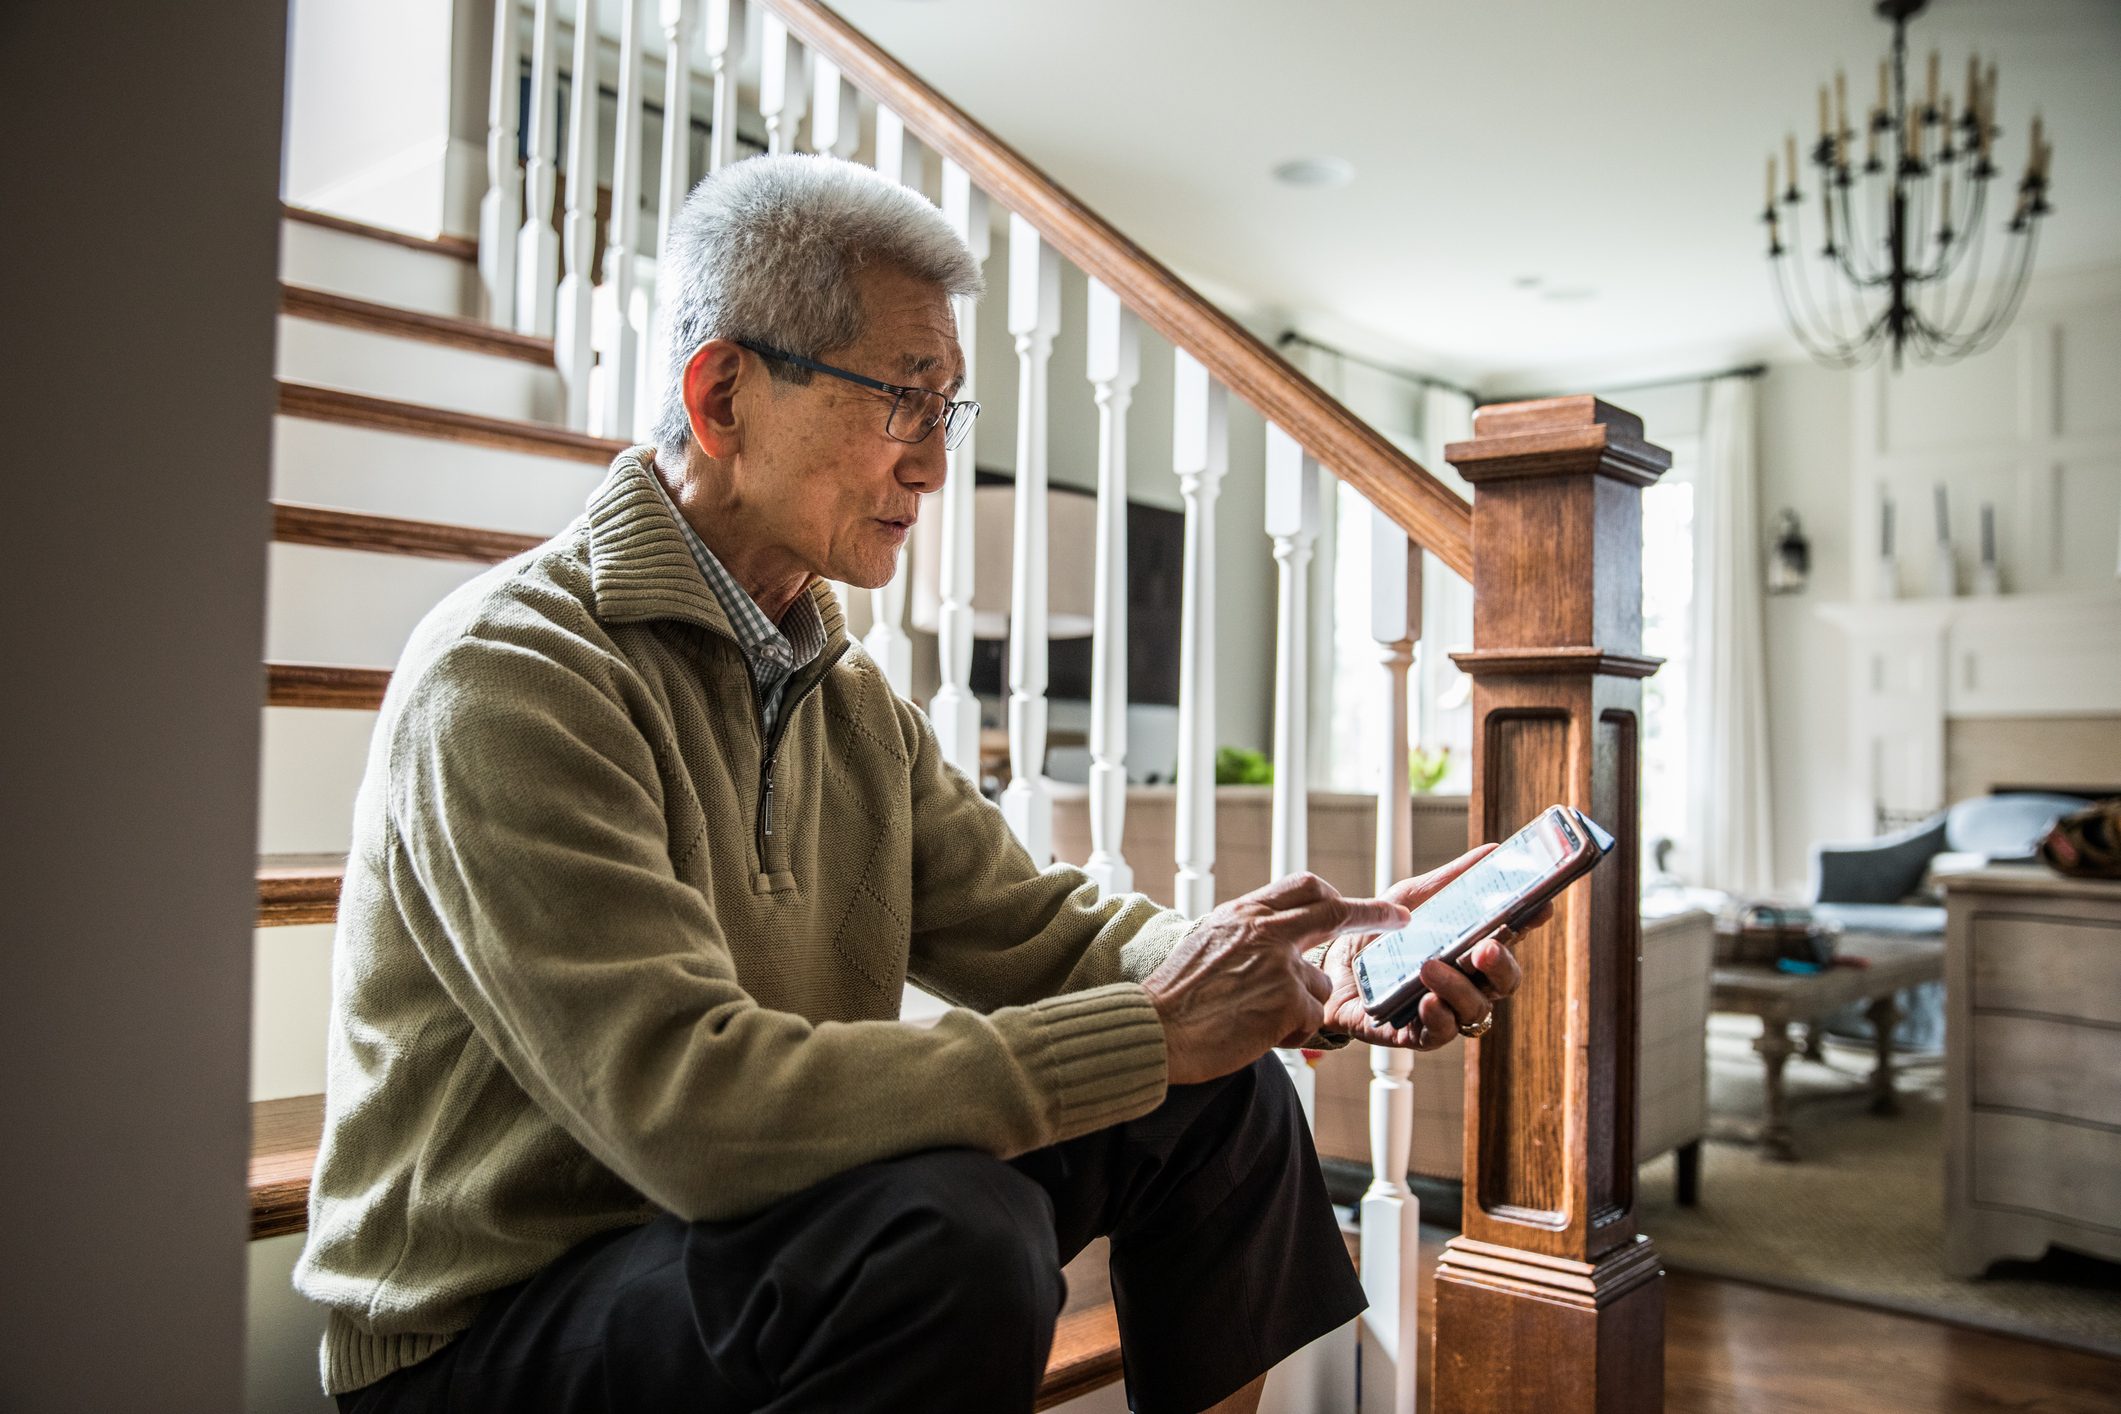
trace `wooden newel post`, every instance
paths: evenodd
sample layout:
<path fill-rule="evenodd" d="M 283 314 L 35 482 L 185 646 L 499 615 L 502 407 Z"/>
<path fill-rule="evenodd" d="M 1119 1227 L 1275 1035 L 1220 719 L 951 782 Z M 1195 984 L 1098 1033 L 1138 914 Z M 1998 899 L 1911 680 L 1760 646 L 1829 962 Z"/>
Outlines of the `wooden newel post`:
<path fill-rule="evenodd" d="M 1669 454 L 1644 440 L 1639 418 L 1587 396 L 1484 407 L 1475 418 L 1475 439 L 1447 447 L 1446 457 L 1473 486 L 1474 649 L 1455 658 L 1473 678 L 1474 742 L 1470 832 L 1474 842 L 1505 837 L 1550 803 L 1580 808 L 1618 837 L 1614 854 L 1558 902 L 1554 919 L 1519 943 L 1526 980 L 1467 1058 L 1463 1233 L 1450 1241 L 1437 1272 L 1434 1392 L 1437 1414 L 1537 1411 L 1541 1414 L 1637 1414 L 1662 1409 L 1664 1307 L 1660 1258 L 1634 1225 L 1639 982 L 1639 762 L 1641 683 L 1659 664 L 1641 656 L 1641 491 L 1669 467 Z"/>

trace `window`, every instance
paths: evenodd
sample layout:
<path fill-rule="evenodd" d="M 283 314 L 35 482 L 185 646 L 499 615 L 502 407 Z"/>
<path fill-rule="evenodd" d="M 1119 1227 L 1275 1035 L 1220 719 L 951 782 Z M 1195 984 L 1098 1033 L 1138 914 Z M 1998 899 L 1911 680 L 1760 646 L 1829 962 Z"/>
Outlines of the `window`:
<path fill-rule="evenodd" d="M 1674 467 L 1642 496 L 1642 571 L 1643 653 L 1664 659 L 1664 666 L 1643 684 L 1641 833 L 1646 856 L 1645 879 L 1654 878 L 1657 841 L 1672 840 L 1682 851 L 1687 847 L 1689 796 L 1689 680 L 1692 654 L 1695 540 L 1692 468 L 1696 450 L 1690 440 L 1673 442 Z"/>

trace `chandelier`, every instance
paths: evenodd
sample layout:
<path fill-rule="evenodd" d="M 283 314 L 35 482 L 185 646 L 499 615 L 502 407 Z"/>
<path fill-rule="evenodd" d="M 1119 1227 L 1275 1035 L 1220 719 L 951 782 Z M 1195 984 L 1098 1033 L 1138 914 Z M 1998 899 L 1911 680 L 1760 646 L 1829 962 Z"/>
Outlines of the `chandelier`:
<path fill-rule="evenodd" d="M 2001 170 L 1995 163 L 1997 67 L 1969 56 L 1961 98 L 1940 89 L 1940 54 L 1932 49 L 1921 100 L 1908 91 L 1906 29 L 1927 0 L 1877 0 L 1876 11 L 1893 24 L 1891 55 L 1879 63 L 1877 98 L 1858 133 L 1849 123 L 1845 72 L 1818 90 L 1819 137 L 1810 152 L 1813 190 L 1804 189 L 1795 134 L 1785 139 L 1785 184 L 1778 188 L 1777 158 L 1768 156 L 1765 222 L 1772 279 L 1786 321 L 1807 353 L 1831 367 L 1852 368 L 1872 363 L 1889 344 L 1896 371 L 1908 352 L 1924 363 L 1950 363 L 1993 345 L 2015 315 L 2030 274 L 2039 222 L 2050 210 L 2046 197 L 2052 149 L 2037 113 L 2031 121 L 2027 160 L 2007 222 L 1988 213 L 1989 183 Z M 1992 242 L 1987 235 L 1994 224 L 2005 228 Z"/>

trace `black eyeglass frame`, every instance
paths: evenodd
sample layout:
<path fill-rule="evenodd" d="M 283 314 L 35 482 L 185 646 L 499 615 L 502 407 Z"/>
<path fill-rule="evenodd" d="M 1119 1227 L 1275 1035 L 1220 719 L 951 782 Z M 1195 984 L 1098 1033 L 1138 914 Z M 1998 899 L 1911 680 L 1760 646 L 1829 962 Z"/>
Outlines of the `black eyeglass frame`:
<path fill-rule="evenodd" d="M 885 429 L 888 436 L 905 444 L 918 445 L 940 425 L 944 428 L 945 450 L 956 450 L 979 413 L 982 404 L 975 400 L 950 400 L 932 389 L 890 383 L 751 341 L 734 340 L 737 345 L 761 357 L 842 379 L 856 385 L 892 395 L 893 401 Z M 891 429 L 909 394 L 937 400 L 941 409 L 916 437 L 903 437 Z"/>

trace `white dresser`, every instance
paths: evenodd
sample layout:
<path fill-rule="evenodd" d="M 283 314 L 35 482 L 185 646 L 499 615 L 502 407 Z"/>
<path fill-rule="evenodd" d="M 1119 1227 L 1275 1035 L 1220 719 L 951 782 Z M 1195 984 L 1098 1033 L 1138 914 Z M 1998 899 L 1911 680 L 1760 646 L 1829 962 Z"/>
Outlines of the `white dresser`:
<path fill-rule="evenodd" d="M 1945 1266 L 1954 1275 L 1975 1276 L 1999 1258 L 2036 1258 L 2051 1244 L 2121 1260 L 2121 882 L 2071 880 L 2037 866 L 1993 866 L 1940 878 L 1947 896 L 1947 1064 Z"/>

